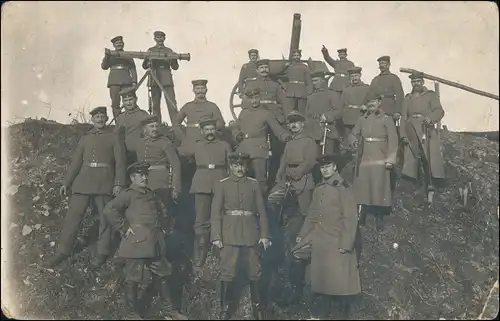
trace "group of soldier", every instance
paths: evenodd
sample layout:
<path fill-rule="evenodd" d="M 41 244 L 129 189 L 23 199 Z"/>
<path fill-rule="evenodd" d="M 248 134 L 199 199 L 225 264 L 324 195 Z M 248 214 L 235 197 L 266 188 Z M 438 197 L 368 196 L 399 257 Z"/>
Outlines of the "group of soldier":
<path fill-rule="evenodd" d="M 71 189 L 69 206 L 55 255 L 45 266 L 53 267 L 68 258 L 77 239 L 79 225 L 91 201 L 100 218 L 97 254 L 91 261 L 92 266 L 100 268 L 113 253 L 111 244 L 117 230 L 121 236 L 121 243 L 115 256 L 123 265 L 128 318 L 139 318 L 137 307 L 138 284 L 152 278 L 164 302 L 171 301 L 175 318 L 182 319 L 180 299 L 169 299 L 169 281 L 173 262 L 168 256 L 170 236 L 175 231 L 187 236 L 194 229 L 194 247 L 191 260 L 195 276 L 200 275 L 210 248 L 216 249 L 221 270 L 220 319 L 229 319 L 235 310 L 234 280 L 241 271 L 249 281 L 253 313 L 255 319 L 262 319 L 268 305 L 270 284 L 278 279 L 279 268 L 285 268 L 290 285 L 280 303 L 292 303 L 301 298 L 304 284 L 309 284 L 313 294 L 312 320 L 326 316 L 329 298 L 340 298 L 338 314 L 347 317 L 351 297 L 362 292 L 358 271 L 361 248 L 360 227 L 365 224 L 366 213 L 373 213 L 378 231 L 383 231 L 383 217 L 391 212 L 395 167 L 400 163 L 406 176 L 417 179 L 419 166 L 425 165 L 433 178 L 442 178 L 442 162 L 436 126 L 444 114 L 436 93 L 426 88 L 422 74 L 411 74 L 413 90 L 405 98 L 400 79 L 390 71 L 390 56 L 378 58 L 381 73 L 368 85 L 361 81 L 361 69 L 347 59 L 347 49 L 338 49 L 339 59 L 333 59 L 324 46 L 322 50 L 325 61 L 333 67 L 335 74 L 328 89 L 325 73 L 312 70 L 301 62 L 301 50 L 292 51 L 292 61 L 285 63 L 282 71 L 288 78 L 286 85 L 275 81 L 269 75 L 270 60 L 260 59 L 258 50 L 249 50 L 249 62 L 242 67 L 238 84 L 243 107 L 238 119 L 227 127 L 218 106 L 207 99 L 207 80 L 192 80 L 194 99 L 177 111 L 171 70 L 179 69 L 177 60 L 159 61 L 144 60 L 143 67 L 154 69 L 161 84 L 149 82 L 153 99 L 153 115 L 138 107 L 136 94 L 137 76 L 133 59 L 112 57 L 106 53 L 102 63 L 102 69 L 110 69 L 108 84 L 116 127 L 108 127 L 107 107 L 97 107 L 90 112 L 94 127 L 81 138 L 60 191 L 63 196 Z M 174 140 L 166 135 L 159 111 L 162 91 L 167 93 L 166 98 Z M 149 51 L 174 52 L 164 45 L 165 33 L 158 31 L 153 34 L 157 44 Z M 194 196 L 194 220 L 190 220 L 190 212 L 180 205 L 188 192 Z M 290 195 L 298 204 L 298 210 L 282 211 Z M 346 150 L 354 151 L 354 161 L 347 165 L 341 159 Z M 123 50 L 123 37 L 111 39 L 116 51 Z M 231 132 L 231 139 L 223 139 L 221 134 L 228 127 Z"/>

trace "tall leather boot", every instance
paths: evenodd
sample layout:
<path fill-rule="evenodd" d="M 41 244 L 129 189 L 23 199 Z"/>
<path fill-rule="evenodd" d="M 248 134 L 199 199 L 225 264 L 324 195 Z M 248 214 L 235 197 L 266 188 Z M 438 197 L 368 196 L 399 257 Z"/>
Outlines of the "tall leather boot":
<path fill-rule="evenodd" d="M 188 318 L 181 313 L 181 305 L 179 301 L 175 304 L 177 300 L 174 300 L 170 295 L 169 286 L 167 278 L 161 278 L 157 281 L 159 281 L 159 291 L 160 297 L 164 305 L 168 306 L 168 307 L 172 306 L 171 312 L 172 310 L 171 315 L 172 319 L 177 320 L 187 320 Z"/>
<path fill-rule="evenodd" d="M 127 309 L 127 313 L 125 317 L 123 318 L 126 320 L 142 320 L 138 312 L 138 307 L 137 303 L 138 297 L 138 283 L 134 282 L 126 282 L 125 285 L 125 299 Z"/>
<path fill-rule="evenodd" d="M 255 280 L 254 281 L 250 281 L 251 303 L 252 301 L 252 310 L 255 320 L 262 320 L 263 318 L 262 314 L 262 310 L 259 285 L 259 281 Z"/>
<path fill-rule="evenodd" d="M 220 302 L 220 310 L 219 319 L 224 320 L 229 320 L 231 317 L 232 311 L 232 307 L 231 303 L 233 298 L 232 283 L 232 282 L 225 281 L 221 281 Z"/>

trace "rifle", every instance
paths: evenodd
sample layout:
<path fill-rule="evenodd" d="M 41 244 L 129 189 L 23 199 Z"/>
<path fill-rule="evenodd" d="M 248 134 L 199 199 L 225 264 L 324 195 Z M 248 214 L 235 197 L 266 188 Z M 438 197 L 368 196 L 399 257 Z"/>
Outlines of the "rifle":
<path fill-rule="evenodd" d="M 291 186 L 291 182 L 287 180 L 285 183 L 285 192 L 282 203 L 280 208 L 279 215 L 279 222 L 280 226 L 283 226 L 283 213 L 285 202 Z"/>

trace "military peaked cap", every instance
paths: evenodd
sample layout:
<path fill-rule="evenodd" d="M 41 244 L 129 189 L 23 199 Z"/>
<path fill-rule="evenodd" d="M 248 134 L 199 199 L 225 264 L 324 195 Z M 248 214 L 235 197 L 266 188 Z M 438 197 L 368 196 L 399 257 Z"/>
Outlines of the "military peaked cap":
<path fill-rule="evenodd" d="M 217 120 L 210 118 L 204 118 L 199 121 L 199 127 L 202 128 L 208 125 L 216 125 L 217 121 Z"/>
<path fill-rule="evenodd" d="M 341 48 L 336 51 L 339 53 L 346 53 L 347 51 L 347 49 L 345 48 Z"/>
<path fill-rule="evenodd" d="M 156 115 L 151 115 L 147 117 L 140 122 L 141 126 L 144 126 L 148 124 L 156 122 L 157 124 L 159 121 L 159 117 Z"/>
<path fill-rule="evenodd" d="M 132 86 L 130 87 L 126 87 L 119 91 L 120 96 L 136 96 L 136 88 Z"/>
<path fill-rule="evenodd" d="M 414 79 L 424 79 L 423 72 L 413 71 L 415 72 L 412 72 L 409 76 L 409 78 L 413 80 Z"/>
<path fill-rule="evenodd" d="M 354 67 L 350 68 L 347 70 L 349 74 L 360 74 L 362 70 L 362 68 L 360 67 Z"/>
<path fill-rule="evenodd" d="M 111 39 L 111 43 L 114 43 L 118 41 L 123 41 L 123 37 L 121 36 L 117 36 Z"/>
<path fill-rule="evenodd" d="M 202 79 L 198 79 L 200 80 L 193 80 L 192 83 L 193 86 L 206 86 L 208 82 L 209 81 Z"/>
<path fill-rule="evenodd" d="M 390 62 L 390 56 L 382 56 L 378 58 L 377 61 L 379 62 L 383 61 L 388 62 Z"/>
<path fill-rule="evenodd" d="M 329 154 L 325 154 L 320 156 L 317 160 L 319 165 L 322 166 L 322 165 L 326 165 L 334 163 L 334 164 L 338 164 L 338 158 L 339 158 L 338 154 L 334 154 L 330 153 Z"/>
<path fill-rule="evenodd" d="M 265 65 L 269 65 L 269 61 L 270 63 L 269 59 L 261 59 L 256 62 L 257 66 Z"/>
<path fill-rule="evenodd" d="M 161 36 L 165 37 L 166 36 L 164 32 L 162 31 L 156 31 L 152 34 L 154 34 L 154 36 Z"/>
<path fill-rule="evenodd" d="M 287 122 L 303 121 L 305 120 L 305 118 L 300 112 L 293 110 L 287 116 Z"/>
<path fill-rule="evenodd" d="M 249 88 L 245 91 L 245 95 L 248 97 L 250 97 L 260 94 L 261 90 L 258 88 L 251 89 Z"/>
<path fill-rule="evenodd" d="M 292 49 L 291 51 L 292 55 L 294 53 L 300 53 L 303 51 L 300 49 Z"/>
<path fill-rule="evenodd" d="M 230 163 L 235 164 L 242 164 L 248 162 L 250 159 L 250 155 L 245 153 L 234 152 L 230 154 L 229 153 L 228 158 Z"/>
<path fill-rule="evenodd" d="M 139 161 L 141 162 L 136 162 L 127 167 L 127 174 L 130 175 L 136 173 L 142 173 L 147 174 L 150 166 L 150 164 L 144 161 Z"/>
<path fill-rule="evenodd" d="M 92 116 L 99 113 L 106 115 L 107 115 L 107 107 L 103 106 L 99 106 L 95 108 L 90 111 L 89 114 Z"/>
<path fill-rule="evenodd" d="M 321 71 L 315 71 L 311 73 L 311 78 L 315 78 L 319 77 L 323 78 L 325 76 L 325 72 Z"/>
<path fill-rule="evenodd" d="M 255 53 L 259 54 L 258 53 L 260 52 L 256 49 L 249 49 L 248 52 L 248 54 Z"/>

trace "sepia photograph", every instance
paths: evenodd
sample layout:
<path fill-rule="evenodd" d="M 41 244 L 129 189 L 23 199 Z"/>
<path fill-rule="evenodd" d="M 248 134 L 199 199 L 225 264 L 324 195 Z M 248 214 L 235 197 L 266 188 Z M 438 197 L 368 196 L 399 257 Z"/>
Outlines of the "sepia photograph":
<path fill-rule="evenodd" d="M 489 320 L 499 317 L 499 12 L 496 2 L 473 1 L 11 1 L 1 4 L 1 295 L 2 319 L 93 320 Z"/>

